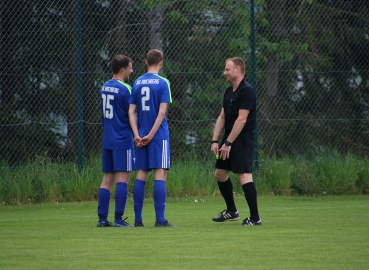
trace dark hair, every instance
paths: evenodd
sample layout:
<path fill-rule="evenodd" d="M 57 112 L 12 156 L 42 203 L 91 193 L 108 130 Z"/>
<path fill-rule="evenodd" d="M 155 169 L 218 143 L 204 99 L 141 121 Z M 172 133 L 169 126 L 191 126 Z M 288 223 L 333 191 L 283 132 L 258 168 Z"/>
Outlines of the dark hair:
<path fill-rule="evenodd" d="M 150 50 L 147 54 L 147 62 L 149 66 L 151 66 L 159 64 L 163 59 L 163 54 L 160 50 L 154 49 L 152 50 Z"/>
<path fill-rule="evenodd" d="M 111 63 L 111 67 L 114 74 L 120 73 L 118 72 L 123 68 L 127 68 L 130 62 L 131 64 L 133 60 L 128 57 L 123 55 L 116 55 L 113 59 Z"/>
<path fill-rule="evenodd" d="M 226 62 L 231 61 L 235 64 L 234 65 L 239 67 L 242 74 L 245 74 L 245 69 L 246 69 L 244 60 L 242 58 L 238 57 L 233 57 L 235 58 L 230 58 L 226 60 Z"/>

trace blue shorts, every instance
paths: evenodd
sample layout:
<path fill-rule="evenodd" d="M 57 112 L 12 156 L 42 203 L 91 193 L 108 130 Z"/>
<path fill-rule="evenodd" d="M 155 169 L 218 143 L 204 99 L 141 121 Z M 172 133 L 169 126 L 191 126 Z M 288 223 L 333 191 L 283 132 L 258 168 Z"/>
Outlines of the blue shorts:
<path fill-rule="evenodd" d="M 136 158 L 135 169 L 150 171 L 153 169 L 159 169 L 161 168 L 169 170 L 170 168 L 170 145 L 169 140 L 153 140 L 147 145 L 141 148 L 136 148 Z"/>
<path fill-rule="evenodd" d="M 135 153 L 133 148 L 131 149 L 104 149 L 103 147 L 102 152 L 102 172 L 106 173 L 113 172 L 129 172 L 133 170 L 134 170 L 134 165 Z"/>

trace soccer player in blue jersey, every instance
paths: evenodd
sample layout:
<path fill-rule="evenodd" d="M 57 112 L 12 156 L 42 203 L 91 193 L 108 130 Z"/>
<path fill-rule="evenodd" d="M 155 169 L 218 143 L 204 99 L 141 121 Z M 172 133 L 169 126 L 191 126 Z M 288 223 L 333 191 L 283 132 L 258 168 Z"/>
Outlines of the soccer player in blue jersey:
<path fill-rule="evenodd" d="M 112 78 L 103 85 L 100 92 L 101 102 L 103 130 L 102 163 L 103 179 L 98 194 L 98 212 L 99 220 L 96 227 L 130 227 L 130 225 L 122 219 L 125 210 L 128 191 L 128 185 L 130 174 L 134 165 L 134 140 L 128 117 L 129 104 L 129 100 L 132 91 L 130 86 L 126 82 L 133 71 L 132 66 L 132 60 L 126 56 L 122 55 L 118 55 L 113 58 L 111 65 L 113 73 Z M 115 219 L 114 223 L 108 222 L 109 203 L 110 201 L 111 189 L 116 181 L 115 198 Z"/>
<path fill-rule="evenodd" d="M 135 227 L 143 227 L 142 216 L 142 211 L 144 202 L 145 186 L 148 174 L 152 170 L 154 170 L 154 181 L 153 194 L 156 217 L 155 227 L 170 227 L 174 226 L 167 221 L 164 214 L 166 203 L 166 182 L 167 172 L 170 168 L 170 149 L 168 124 L 166 119 L 166 115 L 168 103 L 172 103 L 170 85 L 168 80 L 158 75 L 163 63 L 163 53 L 155 49 L 149 51 L 145 62 L 149 71 L 137 79 L 134 83 L 130 100 L 129 114 L 130 122 L 134 136 L 134 140 L 136 144 L 136 161 L 137 177 L 134 186 L 134 195 Z"/>

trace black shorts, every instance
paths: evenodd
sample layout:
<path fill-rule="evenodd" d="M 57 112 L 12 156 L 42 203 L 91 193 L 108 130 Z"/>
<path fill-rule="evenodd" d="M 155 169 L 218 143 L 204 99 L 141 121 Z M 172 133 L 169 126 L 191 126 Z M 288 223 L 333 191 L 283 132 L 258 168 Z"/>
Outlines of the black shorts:
<path fill-rule="evenodd" d="M 254 148 L 255 138 L 253 132 L 249 132 L 244 134 L 240 134 L 237 138 L 232 144 L 229 159 L 224 160 L 218 159 L 215 166 L 218 170 L 219 169 L 235 172 L 233 173 L 252 173 Z M 220 147 L 224 142 L 226 138 L 223 138 Z"/>

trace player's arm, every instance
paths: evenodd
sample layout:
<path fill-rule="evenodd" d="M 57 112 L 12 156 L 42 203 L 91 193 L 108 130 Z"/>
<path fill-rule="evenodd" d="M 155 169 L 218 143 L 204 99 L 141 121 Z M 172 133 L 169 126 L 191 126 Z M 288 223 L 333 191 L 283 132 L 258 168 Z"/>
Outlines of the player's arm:
<path fill-rule="evenodd" d="M 250 111 L 251 110 L 240 109 L 239 111 L 239 115 L 234 124 L 232 130 L 227 139 L 229 142 L 233 143 L 233 142 L 238 136 L 246 123 L 248 115 Z"/>
<path fill-rule="evenodd" d="M 141 141 L 143 145 L 147 145 L 153 138 L 161 125 L 165 117 L 168 105 L 168 103 L 160 103 L 159 111 L 156 119 L 153 126 L 150 131 L 147 135 L 143 137 Z"/>
<path fill-rule="evenodd" d="M 224 113 L 224 109 L 223 107 L 218 117 L 215 125 L 213 134 L 212 141 L 218 141 L 218 140 L 220 137 L 224 128 L 225 118 Z M 211 152 L 214 154 L 218 154 L 218 144 L 214 143 L 215 144 L 211 144 Z"/>
<path fill-rule="evenodd" d="M 136 104 L 130 104 L 129 106 L 129 110 L 128 112 L 129 116 L 129 120 L 130 124 L 134 137 L 134 139 L 136 143 L 137 144 L 140 140 L 141 139 L 139 135 L 137 123 Z M 137 146 L 139 146 L 138 144 Z"/>

